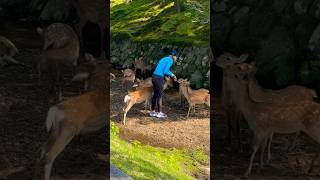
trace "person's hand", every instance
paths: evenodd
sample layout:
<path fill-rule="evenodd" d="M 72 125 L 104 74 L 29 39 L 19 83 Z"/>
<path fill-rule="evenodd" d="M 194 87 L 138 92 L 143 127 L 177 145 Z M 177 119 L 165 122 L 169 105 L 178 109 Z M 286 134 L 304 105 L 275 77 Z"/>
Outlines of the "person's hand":
<path fill-rule="evenodd" d="M 176 83 L 177 79 L 177 78 L 174 74 L 173 79 Z"/>

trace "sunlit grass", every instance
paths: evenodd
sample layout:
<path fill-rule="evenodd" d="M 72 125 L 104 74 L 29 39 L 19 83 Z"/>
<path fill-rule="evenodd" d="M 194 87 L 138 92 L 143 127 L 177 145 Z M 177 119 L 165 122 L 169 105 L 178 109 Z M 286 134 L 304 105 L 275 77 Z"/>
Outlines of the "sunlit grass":
<path fill-rule="evenodd" d="M 208 157 L 200 149 L 192 151 L 183 150 L 158 148 L 147 145 L 144 145 L 136 141 L 129 143 L 123 140 L 118 137 L 119 130 L 115 124 L 111 121 L 110 131 L 111 133 L 110 149 L 111 161 L 114 165 L 122 170 L 127 174 L 135 179 L 195 179 L 194 175 L 200 172 L 199 167 L 199 163 L 208 164 Z"/>

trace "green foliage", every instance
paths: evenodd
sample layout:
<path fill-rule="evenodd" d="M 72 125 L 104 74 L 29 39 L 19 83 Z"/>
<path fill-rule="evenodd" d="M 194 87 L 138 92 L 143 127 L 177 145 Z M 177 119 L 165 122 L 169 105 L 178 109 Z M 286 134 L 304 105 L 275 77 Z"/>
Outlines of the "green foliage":
<path fill-rule="evenodd" d="M 207 155 L 204 153 L 202 149 L 198 148 L 199 149 L 196 149 L 190 152 L 191 157 L 192 157 L 198 162 L 199 162 L 204 165 L 208 165 L 209 164 L 209 160 Z"/>
<path fill-rule="evenodd" d="M 119 133 L 119 129 L 112 120 L 111 122 L 110 120 L 110 135 L 113 137 L 117 137 Z"/>
<path fill-rule="evenodd" d="M 136 140 L 130 143 L 123 140 L 118 137 L 119 129 L 112 120 L 110 123 L 111 138 L 110 143 L 111 158 L 111 162 L 116 166 L 135 179 L 195 179 L 193 176 L 200 172 L 199 167 L 199 163 L 204 164 L 208 164 L 208 158 L 201 149 L 197 149 L 192 151 L 186 150 L 170 149 L 158 148 L 147 145 L 144 145 L 137 141 Z"/>
<path fill-rule="evenodd" d="M 313 58 L 309 61 L 305 61 L 302 65 L 300 69 L 299 74 L 300 81 L 304 84 L 312 84 L 316 83 L 320 81 L 320 57 L 318 56 Z"/>
<path fill-rule="evenodd" d="M 272 61 L 266 63 L 258 64 L 257 71 L 257 75 L 261 81 L 272 86 L 286 86 L 288 85 L 295 80 L 296 69 L 295 68 L 296 65 L 294 61 L 286 59 L 282 59 L 279 57 L 280 58 L 276 58 Z"/>
<path fill-rule="evenodd" d="M 209 8 L 209 1 L 181 0 L 173 1 L 175 0 L 134 0 L 128 4 L 126 4 L 122 1 L 114 0 L 116 1 L 111 1 L 110 20 L 111 18 L 111 34 L 114 39 L 123 39 L 125 33 L 126 37 L 134 41 L 155 42 L 164 42 L 172 44 L 185 44 L 201 46 L 209 46 L 209 40 L 207 36 L 209 33 L 210 19 Z M 179 3 L 181 12 L 177 12 L 174 3 Z"/>

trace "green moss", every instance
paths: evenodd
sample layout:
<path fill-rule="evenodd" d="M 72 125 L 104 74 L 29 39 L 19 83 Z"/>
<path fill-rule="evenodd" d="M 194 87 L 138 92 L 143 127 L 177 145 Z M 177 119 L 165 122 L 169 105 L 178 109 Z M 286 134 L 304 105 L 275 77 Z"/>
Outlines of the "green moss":
<path fill-rule="evenodd" d="M 111 162 L 116 166 L 135 179 L 196 179 L 192 176 L 200 172 L 199 167 L 198 168 L 199 163 L 204 164 L 208 164 L 208 158 L 201 149 L 198 149 L 193 151 L 173 149 L 169 150 L 170 149 L 158 148 L 142 144 L 138 141 L 134 141 L 131 143 L 126 142 L 118 137 L 119 129 L 111 120 L 110 125 L 110 135 L 111 139 L 110 144 L 111 158 Z"/>
<path fill-rule="evenodd" d="M 117 1 L 111 1 L 111 9 L 110 13 L 112 38 L 116 39 L 120 37 L 121 40 L 123 32 L 126 32 L 131 35 L 130 39 L 134 41 L 159 42 L 164 42 L 172 44 L 187 44 L 199 46 L 209 46 L 209 40 L 207 36 L 209 33 L 209 1 L 179 0 L 181 12 L 177 12 L 174 6 L 174 0 L 135 0 L 126 5 L 120 1 L 116 0 Z"/>

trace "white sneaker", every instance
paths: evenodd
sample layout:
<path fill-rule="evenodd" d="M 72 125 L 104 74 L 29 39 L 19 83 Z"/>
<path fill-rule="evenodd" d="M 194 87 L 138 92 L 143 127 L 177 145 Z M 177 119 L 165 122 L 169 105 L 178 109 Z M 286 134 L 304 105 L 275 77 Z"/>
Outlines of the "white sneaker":
<path fill-rule="evenodd" d="M 148 114 L 152 117 L 157 117 L 157 115 L 158 113 L 154 111 L 153 111 Z"/>
<path fill-rule="evenodd" d="M 162 112 L 158 112 L 160 113 L 157 113 L 156 117 L 161 118 L 167 118 L 167 115 Z"/>

